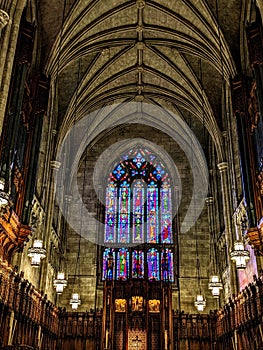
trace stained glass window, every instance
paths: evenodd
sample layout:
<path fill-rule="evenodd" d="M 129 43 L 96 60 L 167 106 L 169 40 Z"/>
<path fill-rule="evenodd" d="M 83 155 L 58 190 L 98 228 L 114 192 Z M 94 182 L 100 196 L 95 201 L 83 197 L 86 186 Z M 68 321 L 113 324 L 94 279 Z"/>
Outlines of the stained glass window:
<path fill-rule="evenodd" d="M 115 254 L 114 250 L 110 248 L 106 248 L 103 253 L 103 280 L 113 280 L 115 276 L 115 263 L 114 265 L 115 259 Z"/>
<path fill-rule="evenodd" d="M 127 249 L 122 248 L 122 249 L 119 250 L 117 254 L 117 279 L 126 280 L 128 276 L 129 266 L 129 253 Z"/>
<path fill-rule="evenodd" d="M 150 243 L 157 243 L 158 241 L 158 189 L 156 185 L 152 182 L 151 182 L 147 189 L 147 241 Z"/>
<path fill-rule="evenodd" d="M 161 215 L 161 226 L 162 230 L 161 235 L 161 242 L 164 243 L 172 243 L 172 233 L 171 231 L 172 227 L 172 223 L 171 202 L 171 190 L 170 186 L 166 183 L 164 183 L 161 188 L 160 190 L 160 194 L 161 210 L 162 208 Z"/>
<path fill-rule="evenodd" d="M 174 275 L 173 254 L 171 250 L 172 249 L 163 249 L 161 253 L 161 279 L 164 281 L 174 282 Z"/>
<path fill-rule="evenodd" d="M 135 147 L 122 155 L 120 161 L 115 164 L 109 178 L 109 183 L 106 189 L 104 246 L 116 248 L 105 248 L 103 252 L 103 279 L 118 279 L 125 280 L 129 278 L 147 278 L 151 280 L 161 280 L 173 282 L 174 280 L 172 218 L 172 192 L 168 173 L 158 157 L 145 148 Z M 149 243 L 152 248 L 143 248 L 143 243 Z"/>
<path fill-rule="evenodd" d="M 129 233 L 130 225 L 130 188 L 126 181 L 122 184 L 122 185 L 119 190 L 119 221 L 118 238 L 118 242 L 121 243 L 129 243 L 130 239 L 130 231 Z"/>
<path fill-rule="evenodd" d="M 132 254 L 132 277 L 135 278 L 143 278 L 144 276 L 144 252 L 141 250 L 134 250 Z"/>
<path fill-rule="evenodd" d="M 148 270 L 148 279 L 150 280 L 154 280 L 158 281 L 159 279 L 159 253 L 157 249 L 153 248 L 149 249 L 147 254 Z"/>
<path fill-rule="evenodd" d="M 116 186 L 112 181 L 108 186 L 106 192 L 106 209 L 105 236 L 105 240 L 104 238 L 105 243 L 111 243 L 116 241 L 116 212 L 117 204 L 116 200 L 117 196 L 117 190 Z"/>
<path fill-rule="evenodd" d="M 134 186 L 133 191 L 133 242 L 136 243 L 142 243 L 144 240 L 144 231 L 143 233 L 144 225 L 144 204 L 145 190 L 143 185 L 143 181 L 137 180 Z"/>

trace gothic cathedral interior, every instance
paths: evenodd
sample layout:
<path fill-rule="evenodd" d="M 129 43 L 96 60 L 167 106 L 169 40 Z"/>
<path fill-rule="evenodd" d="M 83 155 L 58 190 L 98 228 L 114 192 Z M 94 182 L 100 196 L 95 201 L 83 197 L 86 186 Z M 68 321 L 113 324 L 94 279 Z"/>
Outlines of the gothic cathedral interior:
<path fill-rule="evenodd" d="M 0 312 L 0 349 L 65 350 L 263 350 L 263 15 L 263 0 L 0 0 Z"/>

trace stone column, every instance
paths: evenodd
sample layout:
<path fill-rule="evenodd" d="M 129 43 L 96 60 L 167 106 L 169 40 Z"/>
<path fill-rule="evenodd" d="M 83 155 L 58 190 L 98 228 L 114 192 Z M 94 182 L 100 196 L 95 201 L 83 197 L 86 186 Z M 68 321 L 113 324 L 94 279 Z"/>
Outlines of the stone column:
<path fill-rule="evenodd" d="M 209 227 L 211 230 L 214 235 L 214 227 L 213 212 L 212 208 L 213 202 L 213 197 L 207 197 L 205 202 L 207 206 L 208 214 L 208 221 Z"/>
<path fill-rule="evenodd" d="M 8 12 L 6 8 L 2 8 L 2 1 L 0 0 L 0 15 L 2 18 L 0 16 L 0 28 L 1 33 L 5 25 L 5 30 L 1 48 L 0 49 L 0 135 L 2 130 L 6 107 L 9 90 L 14 59 L 19 31 L 20 23 L 23 11 L 26 5 L 27 0 L 15 0 L 3 2 L 9 7 Z M 10 17 L 6 23 L 7 17 Z"/>
<path fill-rule="evenodd" d="M 50 175 L 48 195 L 47 197 L 48 199 L 48 205 L 46 215 L 46 220 L 45 225 L 43 228 L 44 234 L 43 241 L 43 245 L 46 249 L 48 253 L 50 250 L 50 238 L 52 227 L 52 222 L 54 206 L 54 198 L 56 189 L 56 185 L 54 179 L 55 172 L 60 168 L 61 163 L 53 160 L 50 163 L 51 170 Z M 49 256 L 47 254 L 47 258 L 46 260 L 42 262 L 41 268 L 40 281 L 40 290 L 44 290 L 44 293 L 48 294 L 48 286 L 51 282 L 47 280 L 47 272 Z"/>
<path fill-rule="evenodd" d="M 237 285 L 237 277 L 235 265 L 231 262 L 230 257 L 230 252 L 233 248 L 233 237 L 231 220 L 232 216 L 230 205 L 230 196 L 228 182 L 228 162 L 223 162 L 218 164 L 217 165 L 220 172 L 221 180 L 221 184 L 223 204 L 223 209 L 225 229 L 225 237 L 227 249 L 227 261 L 229 268 L 230 274 L 231 290 L 231 294 L 235 294 L 238 292 Z"/>

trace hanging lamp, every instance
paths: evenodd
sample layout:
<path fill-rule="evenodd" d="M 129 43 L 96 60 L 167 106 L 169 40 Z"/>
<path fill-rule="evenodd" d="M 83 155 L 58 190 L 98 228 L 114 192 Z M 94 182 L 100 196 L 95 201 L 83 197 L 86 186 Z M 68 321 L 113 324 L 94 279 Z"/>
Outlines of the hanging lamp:
<path fill-rule="evenodd" d="M 194 304 L 198 311 L 200 312 L 204 311 L 204 310 L 206 306 L 206 300 L 204 295 L 202 294 L 201 289 L 200 272 L 200 263 L 198 257 L 198 250 L 197 253 L 197 268 L 198 282 L 199 292 L 196 297 Z"/>
<path fill-rule="evenodd" d="M 76 279 L 77 273 L 78 271 L 78 289 L 76 290 L 80 291 L 80 250 L 81 246 L 82 226 L 82 219 L 84 214 L 83 212 L 83 208 L 84 204 L 82 203 L 81 203 L 80 214 L 80 228 L 78 244 L 78 251 L 76 263 L 75 268 L 74 279 L 73 288 L 73 292 L 70 300 L 70 304 L 72 308 L 72 310 L 77 310 L 81 302 L 80 296 L 78 292 L 75 292 Z M 80 82 L 81 61 L 79 57 L 78 67 L 78 71 L 77 84 L 75 92 L 75 101 L 74 106 L 75 112 L 75 117 L 76 119 L 77 111 L 77 106 L 78 90 Z M 82 187 L 82 197 L 84 193 L 86 181 L 87 157 L 85 157 L 85 163 L 83 180 Z"/>
<path fill-rule="evenodd" d="M 205 295 L 199 294 L 196 297 L 196 299 L 194 303 L 195 306 L 199 312 L 203 312 L 206 306 L 206 300 L 204 296 Z M 201 291 L 200 292 L 201 294 Z"/>
<path fill-rule="evenodd" d="M 27 254 L 30 259 L 31 257 L 31 266 L 35 267 L 39 267 L 40 265 L 41 259 L 47 258 L 46 257 L 46 250 L 47 249 L 43 248 L 43 241 L 39 239 L 35 239 L 32 247 L 28 249 L 28 253 Z"/>
<path fill-rule="evenodd" d="M 62 294 L 62 293 L 64 289 L 67 285 L 67 280 L 65 278 L 65 273 L 63 272 L 57 272 L 57 276 L 55 280 L 54 278 L 53 284 L 56 289 L 56 293 L 58 294 Z"/>
<path fill-rule="evenodd" d="M 220 294 L 220 290 L 224 289 L 223 288 L 223 284 L 220 281 L 219 276 L 216 275 L 212 275 L 210 281 L 208 285 L 208 287 L 211 291 L 214 298 L 219 298 Z"/>
<path fill-rule="evenodd" d="M 236 263 L 236 268 L 239 270 L 244 270 L 249 259 L 250 259 L 250 255 L 249 251 L 244 248 L 244 244 L 243 242 L 239 240 L 234 242 L 234 250 L 230 253 L 231 259 L 232 261 Z"/>
<path fill-rule="evenodd" d="M 55 82 L 56 86 L 56 91 L 58 91 L 59 74 L 60 66 L 61 51 L 62 43 L 63 32 L 65 19 L 66 4 L 67 0 L 64 0 L 61 27 L 58 46 L 58 54 L 56 72 Z M 58 268 L 59 270 L 56 277 L 53 281 L 53 285 L 56 290 L 56 292 L 58 295 L 63 293 L 64 288 L 67 286 L 67 281 L 65 277 L 65 273 L 64 272 L 60 270 L 61 266 L 62 252 L 59 259 L 59 266 Z M 66 230 L 62 230 L 62 237 L 63 239 L 63 232 L 66 232 Z M 62 239 L 61 241 L 61 245 L 63 244 L 64 240 Z M 58 100 L 58 92 L 56 92 L 57 96 L 56 97 Z M 65 200 L 65 203 L 67 203 L 67 200 Z M 62 251 L 63 253 L 63 248 Z"/>
<path fill-rule="evenodd" d="M 79 308 L 77 307 L 81 304 L 81 300 L 78 293 L 74 293 L 73 291 L 70 301 L 70 305 L 71 304 L 73 310 L 75 310 Z"/>
<path fill-rule="evenodd" d="M 223 284 L 221 283 L 219 275 L 217 273 L 217 267 L 218 265 L 215 244 L 215 237 L 214 233 L 215 231 L 213 205 L 213 199 L 212 197 L 208 197 L 206 203 L 207 203 L 208 211 L 208 219 L 210 231 L 210 249 L 211 271 L 211 276 L 208 284 L 208 288 L 211 290 L 213 298 L 219 298 L 220 294 L 220 290 L 224 289 L 223 288 Z"/>

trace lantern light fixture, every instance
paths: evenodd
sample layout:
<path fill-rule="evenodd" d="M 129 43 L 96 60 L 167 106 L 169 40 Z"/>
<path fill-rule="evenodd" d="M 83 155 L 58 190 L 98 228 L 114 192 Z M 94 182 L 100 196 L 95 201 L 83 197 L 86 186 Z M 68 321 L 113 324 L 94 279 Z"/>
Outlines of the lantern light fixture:
<path fill-rule="evenodd" d="M 250 255 L 249 251 L 244 248 L 244 245 L 242 241 L 235 241 L 234 244 L 234 249 L 230 254 L 232 262 L 233 260 L 236 264 L 236 268 L 240 270 L 244 270 L 246 267 L 247 261 L 249 260 L 250 256 Z"/>
<path fill-rule="evenodd" d="M 205 311 L 204 310 L 206 306 L 206 301 L 203 295 L 202 294 L 198 294 L 194 303 L 195 306 L 199 312 Z"/>
<path fill-rule="evenodd" d="M 76 310 L 81 303 L 81 299 L 79 298 L 79 294 L 77 293 L 72 293 L 72 298 L 71 296 L 70 303 L 71 305 L 73 310 Z"/>
<path fill-rule="evenodd" d="M 219 276 L 215 275 L 212 275 L 211 278 L 210 283 L 209 281 L 208 287 L 211 291 L 214 298 L 219 298 L 221 288 L 222 289 L 223 289 L 223 285 L 220 281 Z"/>
<path fill-rule="evenodd" d="M 62 294 L 62 293 L 64 289 L 67 285 L 67 280 L 65 278 L 65 273 L 63 272 L 57 272 L 57 277 L 58 278 L 54 279 L 53 284 L 56 289 L 56 293 L 58 294 Z"/>
<path fill-rule="evenodd" d="M 47 249 L 43 248 L 43 241 L 39 239 L 35 239 L 32 247 L 28 249 L 28 257 L 32 258 L 31 259 L 31 266 L 35 267 L 39 267 L 40 265 L 41 259 L 45 258 L 46 256 L 46 250 Z"/>

